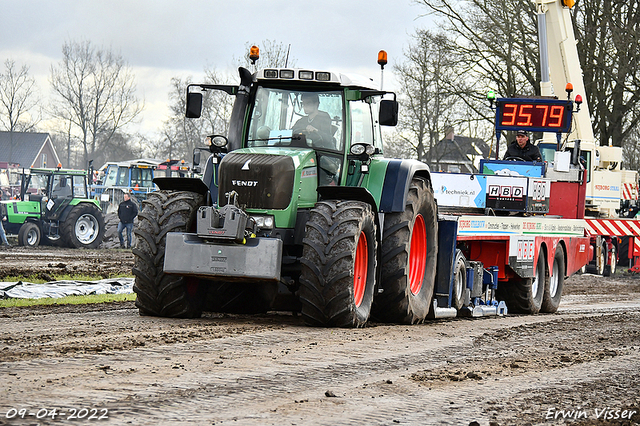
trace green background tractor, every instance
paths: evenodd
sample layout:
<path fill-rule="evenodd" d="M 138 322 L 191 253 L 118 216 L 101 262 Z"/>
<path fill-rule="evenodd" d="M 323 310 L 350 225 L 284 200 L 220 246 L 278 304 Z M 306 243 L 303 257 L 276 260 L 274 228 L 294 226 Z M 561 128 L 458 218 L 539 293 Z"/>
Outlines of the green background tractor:
<path fill-rule="evenodd" d="M 209 90 L 222 90 L 236 97 L 228 136 L 210 137 L 212 155 L 204 166 L 203 179 L 154 179 L 161 190 L 150 194 L 139 217 L 134 265 L 136 302 L 141 314 L 174 317 L 198 317 L 203 310 L 223 312 L 261 312 L 269 310 L 299 310 L 309 325 L 359 327 L 372 318 L 389 322 L 412 323 L 424 321 L 432 307 L 437 257 L 437 211 L 428 166 L 420 161 L 384 159 L 381 125 L 396 125 L 398 108 L 394 94 L 378 90 L 368 79 L 358 80 L 328 72 L 293 69 L 265 69 L 253 75 L 240 68 L 240 86 L 190 85 L 187 89 L 187 117 L 199 117 L 203 98 Z"/>
<path fill-rule="evenodd" d="M 104 216 L 97 201 L 88 198 L 87 183 L 87 175 L 85 171 L 77 170 L 45 169 L 26 169 L 22 175 L 20 199 L 1 202 L 6 210 L 7 220 L 4 224 L 6 232 L 18 235 L 18 244 L 24 246 L 36 246 L 40 244 L 49 244 L 77 248 L 96 248 L 101 243 L 105 230 Z"/>

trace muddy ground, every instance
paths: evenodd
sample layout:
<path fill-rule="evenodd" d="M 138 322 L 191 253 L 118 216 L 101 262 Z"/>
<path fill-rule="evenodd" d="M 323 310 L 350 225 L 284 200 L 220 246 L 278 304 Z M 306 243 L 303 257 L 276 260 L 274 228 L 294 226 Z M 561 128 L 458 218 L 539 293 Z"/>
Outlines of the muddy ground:
<path fill-rule="evenodd" d="M 621 274 L 607 279 L 586 274 L 568 279 L 561 307 L 557 314 L 495 318 L 441 320 L 413 326 L 374 324 L 359 330 L 310 328 L 290 312 L 250 316 L 207 314 L 196 320 L 174 320 L 139 316 L 132 302 L 86 306 L 65 306 L 0 309 L 0 424 L 94 424 L 173 425 L 178 423 L 252 425 L 403 425 L 623 425 L 640 423 L 640 276 Z M 49 274 L 60 269 L 106 273 L 131 270 L 132 254 L 119 250 L 88 251 L 45 249 L 0 251 L 0 271 L 10 268 Z"/>

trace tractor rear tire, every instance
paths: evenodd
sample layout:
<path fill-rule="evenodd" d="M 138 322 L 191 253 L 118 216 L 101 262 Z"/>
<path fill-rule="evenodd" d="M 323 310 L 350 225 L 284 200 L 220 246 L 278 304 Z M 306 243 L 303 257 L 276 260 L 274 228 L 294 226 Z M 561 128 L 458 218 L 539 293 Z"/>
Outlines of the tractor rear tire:
<path fill-rule="evenodd" d="M 26 222 L 19 228 L 18 239 L 18 244 L 21 246 L 34 247 L 40 244 L 41 237 L 41 233 L 40 229 L 36 223 L 30 222 Z"/>
<path fill-rule="evenodd" d="M 497 291 L 497 296 L 498 300 L 504 300 L 510 313 L 532 314 L 536 314 L 540 312 L 543 300 L 545 285 L 548 275 L 544 252 L 540 249 L 533 278 L 520 278 L 512 280 L 508 283 L 499 285 Z"/>
<path fill-rule="evenodd" d="M 385 215 L 382 249 L 382 280 L 384 292 L 376 297 L 374 308 L 374 318 L 387 322 L 413 324 L 423 322 L 431 309 L 435 282 L 438 244 L 437 207 L 433 192 L 424 179 L 414 178 L 409 190 L 404 211 Z"/>
<path fill-rule="evenodd" d="M 310 212 L 310 216 L 306 225 L 303 249 L 299 296 L 302 305 L 301 312 L 307 324 L 315 326 L 358 327 L 364 325 L 369 318 L 374 294 L 377 271 L 377 246 L 375 216 L 370 205 L 363 202 L 347 200 L 330 200 L 318 202 Z"/>
<path fill-rule="evenodd" d="M 61 237 L 65 245 L 71 248 L 82 248 L 93 249 L 98 247 L 102 241 L 105 231 L 105 225 L 103 213 L 94 204 L 84 203 L 80 203 L 73 208 L 64 222 L 60 225 Z"/>
<path fill-rule="evenodd" d="M 545 283 L 542 306 L 540 312 L 548 313 L 552 313 L 556 312 L 560 304 L 562 295 L 565 276 L 565 267 L 564 250 L 562 246 L 558 244 L 554 257 L 552 271 L 548 276 Z"/>
<path fill-rule="evenodd" d="M 205 288 L 198 279 L 166 274 L 163 269 L 164 265 L 166 237 L 167 232 L 187 232 L 195 230 L 197 209 L 203 204 L 203 196 L 197 193 L 188 191 L 156 191 L 149 194 L 143 203 L 144 207 L 138 215 L 138 223 L 134 231 L 137 238 L 132 251 L 134 255 L 134 291 L 137 296 L 135 304 L 138 308 L 141 315 L 178 318 L 196 318 L 201 316 Z"/>

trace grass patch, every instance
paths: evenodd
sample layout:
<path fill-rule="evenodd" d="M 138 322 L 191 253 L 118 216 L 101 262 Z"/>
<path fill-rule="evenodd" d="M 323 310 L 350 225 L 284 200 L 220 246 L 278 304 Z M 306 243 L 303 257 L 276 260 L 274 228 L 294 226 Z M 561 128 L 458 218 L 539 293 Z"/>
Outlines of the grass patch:
<path fill-rule="evenodd" d="M 0 300 L 0 308 L 11 307 L 23 307 L 43 305 L 85 304 L 92 304 L 116 302 L 127 301 L 135 301 L 136 295 L 134 294 L 103 294 L 99 295 L 73 296 L 68 296 L 60 298 L 25 299 L 4 299 Z"/>

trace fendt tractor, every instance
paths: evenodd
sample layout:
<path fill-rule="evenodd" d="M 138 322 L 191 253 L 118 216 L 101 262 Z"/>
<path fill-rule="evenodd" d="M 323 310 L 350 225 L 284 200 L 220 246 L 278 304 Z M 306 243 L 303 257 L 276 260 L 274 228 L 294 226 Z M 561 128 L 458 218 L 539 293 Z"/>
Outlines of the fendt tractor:
<path fill-rule="evenodd" d="M 160 190 L 149 194 L 136 231 L 139 240 L 134 249 L 137 305 L 142 314 L 183 317 L 199 316 L 203 309 L 228 312 L 258 312 L 270 309 L 301 311 L 308 324 L 336 326 L 362 326 L 372 315 L 382 320 L 406 323 L 423 322 L 432 307 L 438 248 L 437 210 L 427 164 L 414 160 L 393 160 L 382 158 L 381 125 L 396 125 L 398 115 L 395 94 L 378 90 L 370 80 L 358 80 L 324 71 L 273 68 L 252 74 L 240 68 L 240 86 L 190 85 L 187 90 L 187 117 L 199 117 L 204 90 L 222 90 L 236 96 L 228 137 L 218 135 L 210 138 L 212 154 L 203 168 L 203 179 L 174 178 L 154 179 Z"/>
<path fill-rule="evenodd" d="M 589 240 L 584 235 L 584 220 L 544 217 L 552 198 L 562 193 L 553 190 L 551 179 L 542 175 L 543 164 L 520 163 L 521 170 L 533 169 L 539 173 L 516 180 L 499 172 L 480 175 L 432 174 L 426 164 L 415 160 L 384 159 L 380 126 L 397 124 L 398 106 L 394 93 L 380 90 L 369 80 L 309 69 L 267 68 L 254 74 L 240 67 L 240 85 L 190 85 L 187 89 L 187 117 L 198 118 L 207 90 L 221 90 L 235 97 L 228 134 L 208 137 L 210 155 L 203 167 L 203 178 L 154 178 L 160 190 L 150 194 L 139 217 L 134 265 L 136 304 L 141 314 L 174 317 L 198 317 L 203 310 L 244 313 L 278 310 L 300 311 L 309 325 L 358 327 L 370 320 L 411 324 L 430 318 L 499 315 L 512 311 L 532 314 L 558 310 L 564 279 L 587 263 Z M 438 212 L 435 196 L 449 192 L 458 198 Z M 574 180 L 568 179 L 572 192 L 585 193 L 581 173 Z M 573 100 L 561 101 L 569 122 L 574 109 Z M 505 169 L 504 161 L 486 160 L 486 165 Z M 485 189 L 471 196 L 469 181 Z M 483 202 L 470 208 L 464 204 L 475 198 Z M 556 114 L 552 100 L 540 100 Z M 379 64 L 387 63 L 382 51 Z"/>
<path fill-rule="evenodd" d="M 82 170 L 46 169 L 34 169 L 24 169 L 21 176 L 21 187 L 19 199 L 2 201 L 7 218 L 4 225 L 6 232 L 18 235 L 18 244 L 24 246 L 35 246 L 46 244 L 76 248 L 96 248 L 102 241 L 105 230 L 104 217 L 97 201 L 88 197 L 87 172 Z"/>

